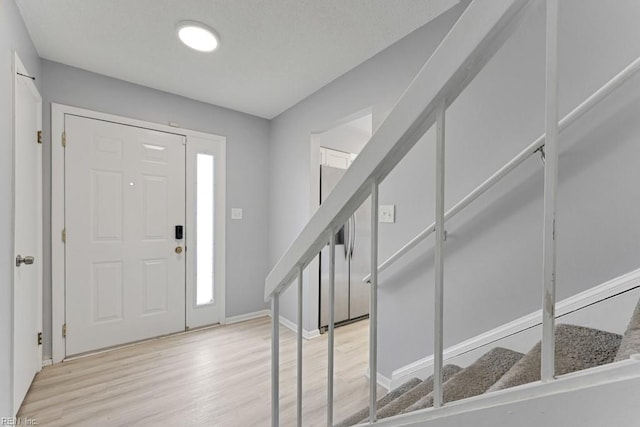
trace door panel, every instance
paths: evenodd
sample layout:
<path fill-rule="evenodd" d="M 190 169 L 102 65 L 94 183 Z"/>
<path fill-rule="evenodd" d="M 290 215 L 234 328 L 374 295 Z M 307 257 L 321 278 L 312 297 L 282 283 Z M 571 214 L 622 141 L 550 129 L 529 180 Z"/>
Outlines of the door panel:
<path fill-rule="evenodd" d="M 166 259 L 158 259 L 156 260 L 147 260 L 143 261 L 143 291 L 144 295 L 143 304 L 143 315 L 151 315 L 159 313 L 166 313 L 168 310 L 168 302 L 167 300 L 169 291 L 168 274 L 168 268 Z"/>
<path fill-rule="evenodd" d="M 184 243 L 175 240 L 173 226 L 185 223 L 185 140 L 183 136 L 65 114 L 65 129 L 67 144 L 65 151 L 66 315 L 67 327 L 66 354 L 71 355 L 184 330 L 184 315 L 185 255 L 175 250 Z"/>
<path fill-rule="evenodd" d="M 93 238 L 95 242 L 117 242 L 122 240 L 122 173 L 101 171 L 91 171 L 91 178 L 94 195 L 92 210 L 92 217 L 95 218 L 93 229 Z"/>
<path fill-rule="evenodd" d="M 13 398 L 13 416 L 17 412 L 31 384 L 34 375 L 42 368 L 42 351 L 37 340 L 38 332 L 42 331 L 42 159 L 42 145 L 37 143 L 37 131 L 41 129 L 42 100 L 31 79 L 16 75 L 15 80 L 15 106 L 14 177 L 14 259 L 32 257 L 32 261 L 13 263 L 13 305 L 14 309 L 12 350 L 13 354 L 12 378 Z M 16 56 L 16 71 L 24 74 L 28 74 Z"/>
<path fill-rule="evenodd" d="M 95 323 L 116 320 L 121 320 L 123 313 L 123 280 L 122 262 L 107 262 L 105 263 L 95 263 L 93 266 L 92 285 L 94 298 L 92 302 L 94 306 L 95 319 Z"/>

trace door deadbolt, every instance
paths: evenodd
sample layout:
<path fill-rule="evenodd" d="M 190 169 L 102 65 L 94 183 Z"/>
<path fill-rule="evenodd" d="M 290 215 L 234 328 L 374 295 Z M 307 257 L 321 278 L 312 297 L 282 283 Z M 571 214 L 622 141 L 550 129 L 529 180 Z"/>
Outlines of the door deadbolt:
<path fill-rule="evenodd" d="M 28 256 L 22 257 L 21 255 L 17 255 L 15 265 L 16 263 L 16 267 L 20 267 L 21 264 L 31 265 L 35 262 L 33 261 L 35 260 L 33 256 Z"/>
<path fill-rule="evenodd" d="M 181 246 L 177 246 L 175 249 L 175 253 L 177 254 L 181 254 L 183 252 L 183 248 Z"/>

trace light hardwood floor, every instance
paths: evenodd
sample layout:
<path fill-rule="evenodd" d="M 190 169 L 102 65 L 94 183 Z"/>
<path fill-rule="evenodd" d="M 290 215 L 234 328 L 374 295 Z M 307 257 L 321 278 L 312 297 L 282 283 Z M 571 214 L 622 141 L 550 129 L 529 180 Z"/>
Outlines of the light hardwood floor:
<path fill-rule="evenodd" d="M 20 410 L 19 416 L 35 419 L 40 426 L 155 426 L 159 425 L 246 426 L 270 426 L 270 318 L 266 317 L 232 325 L 216 327 L 158 339 L 119 349 L 80 358 L 44 368 L 37 376 Z M 363 321 L 336 329 L 335 366 L 335 423 L 368 404 L 368 379 L 364 376 L 368 361 L 368 321 Z M 304 343 L 303 380 L 303 426 L 326 426 L 327 334 Z M 295 425 L 296 401 L 296 335 L 291 331 L 281 326 L 281 426 Z M 378 386 L 378 395 L 382 396 L 386 391 Z"/>

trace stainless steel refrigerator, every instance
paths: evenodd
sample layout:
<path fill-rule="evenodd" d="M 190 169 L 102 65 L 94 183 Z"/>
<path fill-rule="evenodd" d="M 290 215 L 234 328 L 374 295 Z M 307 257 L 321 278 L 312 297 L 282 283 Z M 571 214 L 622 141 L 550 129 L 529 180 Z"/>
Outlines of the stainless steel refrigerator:
<path fill-rule="evenodd" d="M 370 249 L 371 241 L 370 224 L 371 218 L 370 199 L 367 199 L 336 235 L 335 258 L 335 321 L 336 325 L 349 323 L 369 316 L 369 285 L 360 280 L 370 273 Z M 329 318 L 328 290 L 329 286 L 329 246 L 327 245 L 320 254 L 320 290 L 319 328 L 322 333 L 327 329 Z M 324 201 L 347 170 L 322 165 L 320 176 L 320 204 Z"/>

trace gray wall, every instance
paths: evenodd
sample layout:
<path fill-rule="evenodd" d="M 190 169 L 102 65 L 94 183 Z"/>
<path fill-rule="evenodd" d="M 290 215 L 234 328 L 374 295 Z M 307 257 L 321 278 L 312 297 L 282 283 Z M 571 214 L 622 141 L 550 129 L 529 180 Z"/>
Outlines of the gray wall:
<path fill-rule="evenodd" d="M 633 81 L 563 135 L 560 167 L 558 285 L 558 298 L 566 297 L 638 267 L 640 242 L 638 170 L 640 125 L 633 115 L 640 107 L 640 83 Z M 536 156 L 447 225 L 445 285 L 445 346 L 456 343 L 538 309 L 541 299 L 542 219 L 542 164 Z M 446 207 L 453 205 L 544 131 L 544 7 L 540 5 L 447 112 Z M 372 105 L 375 129 L 457 15 L 453 9 L 273 120 L 271 131 L 271 206 L 269 248 L 271 266 L 295 238 L 308 218 L 308 133 Z M 639 33 L 640 4 L 632 0 L 613 2 L 566 0 L 561 2 L 559 83 L 561 115 L 569 111 L 640 54 Z M 432 353 L 433 240 L 429 239 L 380 277 L 379 364 L 381 374 L 389 377 L 393 370 Z M 380 259 L 387 257 L 434 220 L 433 129 L 424 137 L 380 187 L 380 204 L 396 204 L 396 224 L 380 224 Z M 283 314 L 294 320 L 294 290 L 283 297 Z"/>
<path fill-rule="evenodd" d="M 417 30 L 387 49 L 355 68 L 272 120 L 270 135 L 270 159 L 269 180 L 270 184 L 269 257 L 270 266 L 274 265 L 302 229 L 310 217 L 309 205 L 310 189 L 310 134 L 324 131 L 344 122 L 344 118 L 369 108 L 372 110 L 374 131 L 388 114 L 399 97 L 434 50 L 463 10 L 463 6 L 457 6 L 427 25 Z M 281 314 L 290 320 L 295 321 L 296 286 L 285 292 L 281 298 Z M 305 329 L 317 329 L 317 317 L 313 319 L 305 318 Z M 310 290 L 305 285 L 305 291 L 309 297 L 304 299 L 316 301 L 310 294 Z M 316 307 L 308 307 L 305 313 L 317 313 Z"/>
<path fill-rule="evenodd" d="M 44 164 L 45 194 L 45 258 L 50 261 L 45 267 L 44 311 L 45 341 L 44 351 L 45 359 L 51 352 L 50 197 L 51 161 L 50 128 L 50 103 L 58 103 L 163 124 L 175 121 L 185 128 L 226 136 L 227 140 L 227 215 L 226 316 L 233 316 L 265 309 L 263 298 L 264 278 L 267 272 L 267 214 L 268 136 L 269 122 L 264 119 L 125 82 L 50 61 L 42 60 L 44 110 L 43 121 L 45 136 Z M 231 221 L 229 212 L 232 207 L 244 208 L 244 219 Z M 55 136 L 57 144 L 59 136 Z"/>
<path fill-rule="evenodd" d="M 639 267 L 640 227 L 636 219 L 640 211 L 637 161 L 640 157 L 640 128 L 633 114 L 639 110 L 640 83 L 637 78 L 562 135 L 559 184 L 557 298 L 563 299 Z M 541 160 L 536 155 L 446 226 L 449 236 L 446 246 L 445 285 L 445 346 L 452 345 L 541 308 L 543 176 Z M 447 112 L 446 207 L 452 206 L 544 131 L 544 5 L 537 9 Z M 640 13 L 640 5 L 632 0 L 606 3 L 597 1 L 569 0 L 561 2 L 559 67 L 560 111 L 563 116 L 639 55 L 640 45 L 627 42 L 640 36 L 636 23 Z M 380 308 L 380 369 L 383 376 L 432 352 L 433 240 L 429 239 L 402 262 L 381 275 Z M 433 186 L 434 137 L 431 131 L 414 149 L 381 187 L 381 202 L 398 204 L 398 224 L 381 228 L 381 251 L 383 259 L 434 219 Z M 415 188 L 414 180 L 425 183 L 424 199 L 417 204 Z"/>
<path fill-rule="evenodd" d="M 13 72 L 13 51 L 17 52 L 28 71 L 37 78 L 36 84 L 41 90 L 40 71 L 40 60 L 27 32 L 14 0 L 0 1 L 0 194 L 0 257 L 3 261 L 0 266 L 0 417 L 9 416 L 11 411 L 10 404 L 11 391 L 9 381 L 11 369 L 10 361 L 13 344 L 11 340 L 11 326 L 13 321 L 12 302 L 13 298 L 12 287 L 12 261 L 14 251 L 12 238 L 13 194 L 12 178 L 13 174 Z"/>

